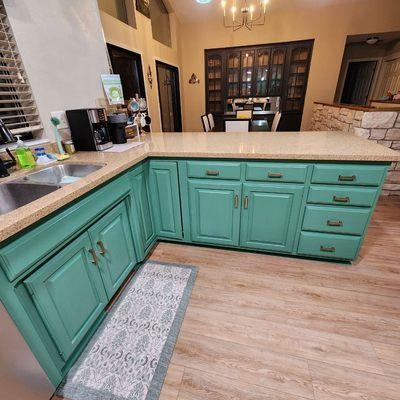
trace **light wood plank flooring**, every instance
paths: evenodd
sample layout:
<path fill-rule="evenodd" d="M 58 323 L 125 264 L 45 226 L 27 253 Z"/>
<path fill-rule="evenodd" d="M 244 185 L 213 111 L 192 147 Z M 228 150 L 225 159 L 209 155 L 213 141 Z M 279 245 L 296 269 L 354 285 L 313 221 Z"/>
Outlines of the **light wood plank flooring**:
<path fill-rule="evenodd" d="M 352 265 L 317 261 L 227 250 L 160 243 L 149 258 L 161 261 L 196 265 L 200 269 L 161 395 L 161 400 L 225 400 L 238 399 L 259 400 L 263 399 L 286 400 L 314 399 L 319 400 L 349 399 L 364 400 L 400 400 L 400 199 L 380 200 L 359 259 Z"/>
<path fill-rule="evenodd" d="M 380 200 L 359 259 L 352 265 L 211 248 L 165 243 L 158 244 L 149 259 L 160 261 L 196 265 L 199 269 L 196 282 L 163 388 L 160 400 L 300 400 L 304 399 L 323 400 L 400 400 L 400 199 Z"/>

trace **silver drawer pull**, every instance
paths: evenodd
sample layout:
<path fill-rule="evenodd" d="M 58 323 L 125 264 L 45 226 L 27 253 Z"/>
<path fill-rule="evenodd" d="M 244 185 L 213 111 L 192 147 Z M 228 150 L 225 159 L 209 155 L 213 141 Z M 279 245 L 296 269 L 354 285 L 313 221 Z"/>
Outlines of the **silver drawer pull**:
<path fill-rule="evenodd" d="M 283 176 L 283 174 L 281 173 L 268 173 L 268 177 L 271 178 L 282 178 Z"/>
<path fill-rule="evenodd" d="M 336 250 L 336 248 L 332 246 L 333 247 L 325 247 L 321 245 L 320 247 L 320 251 L 325 252 L 335 252 Z"/>
<path fill-rule="evenodd" d="M 347 176 L 343 175 L 339 175 L 338 179 L 340 180 L 338 181 L 355 181 L 356 177 L 355 175 Z"/>
<path fill-rule="evenodd" d="M 206 175 L 211 176 L 217 176 L 219 175 L 219 171 L 206 170 Z"/>
<path fill-rule="evenodd" d="M 350 198 L 348 196 L 344 197 L 335 196 L 334 194 L 333 199 L 334 202 L 348 203 L 350 200 Z"/>
<path fill-rule="evenodd" d="M 330 226 L 341 227 L 343 226 L 343 222 L 338 220 L 327 220 L 327 225 Z"/>

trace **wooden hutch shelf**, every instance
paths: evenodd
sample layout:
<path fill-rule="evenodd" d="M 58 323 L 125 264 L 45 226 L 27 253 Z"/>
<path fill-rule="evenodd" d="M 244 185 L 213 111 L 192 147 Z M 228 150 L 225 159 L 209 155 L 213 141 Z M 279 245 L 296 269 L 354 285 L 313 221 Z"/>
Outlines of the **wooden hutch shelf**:
<path fill-rule="evenodd" d="M 218 128 L 223 127 L 223 116 L 234 99 L 241 98 L 280 97 L 282 117 L 279 130 L 292 131 L 300 129 L 313 45 L 313 40 L 300 41 L 240 47 L 205 50 L 206 86 L 206 111 L 214 114 Z M 272 114 L 267 118 L 273 118 Z"/>

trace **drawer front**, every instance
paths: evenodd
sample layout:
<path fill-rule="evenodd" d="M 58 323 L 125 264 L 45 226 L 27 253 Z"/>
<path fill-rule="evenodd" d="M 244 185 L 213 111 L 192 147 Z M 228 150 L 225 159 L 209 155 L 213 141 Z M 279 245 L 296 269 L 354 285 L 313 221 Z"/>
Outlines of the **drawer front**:
<path fill-rule="evenodd" d="M 304 164 L 275 163 L 274 163 L 246 163 L 246 180 L 253 181 L 283 182 L 297 183 L 301 183 L 305 182 L 306 178 L 308 165 Z"/>
<path fill-rule="evenodd" d="M 386 166 L 354 165 L 323 165 L 319 164 L 314 166 L 314 169 L 312 177 L 312 183 L 320 183 L 344 185 L 353 185 L 376 186 L 380 185 L 386 172 Z"/>
<path fill-rule="evenodd" d="M 4 270 L 9 280 L 12 281 L 25 271 L 41 260 L 42 256 L 52 251 L 82 227 L 96 217 L 107 208 L 111 206 L 130 193 L 130 183 L 127 176 L 123 176 L 86 197 L 77 203 L 69 207 L 52 218 L 36 227 L 31 229 L 25 234 L 0 249 L 0 260 Z"/>
<path fill-rule="evenodd" d="M 240 180 L 241 172 L 241 162 L 226 162 L 200 161 L 187 161 L 187 171 L 188 177 L 193 178 L 221 179 L 230 180 Z"/>
<path fill-rule="evenodd" d="M 324 204 L 329 204 L 341 206 L 355 206 L 372 207 L 378 192 L 378 188 L 364 188 L 350 187 L 330 186 L 314 185 L 310 187 L 307 202 L 309 203 Z"/>
<path fill-rule="evenodd" d="M 348 208 L 324 206 L 315 206 L 307 205 L 302 229 L 312 231 L 327 232 L 356 235 L 363 235 L 366 225 L 367 225 L 370 213 L 370 209 L 366 208 Z"/>
<path fill-rule="evenodd" d="M 338 235 L 313 232 L 301 232 L 298 250 L 298 254 L 315 256 L 325 258 L 330 258 L 352 260 L 356 257 L 358 249 L 360 244 L 361 238 L 356 236 Z"/>

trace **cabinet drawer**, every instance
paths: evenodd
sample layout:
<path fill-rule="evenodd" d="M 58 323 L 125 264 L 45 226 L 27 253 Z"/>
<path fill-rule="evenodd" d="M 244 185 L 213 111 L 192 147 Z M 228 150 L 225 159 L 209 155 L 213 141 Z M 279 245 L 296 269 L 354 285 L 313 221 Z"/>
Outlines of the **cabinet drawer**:
<path fill-rule="evenodd" d="M 331 204 L 341 206 L 358 206 L 371 207 L 374 203 L 378 190 L 375 188 L 362 188 L 350 187 L 330 186 L 314 185 L 310 187 L 307 202 L 309 203 L 326 204 Z"/>
<path fill-rule="evenodd" d="M 306 179 L 307 169 L 308 165 L 304 164 L 275 163 L 274 163 L 246 163 L 246 180 L 253 181 L 285 182 L 296 183 L 303 183 Z"/>
<path fill-rule="evenodd" d="M 324 232 L 330 232 L 355 235 L 363 235 L 370 213 L 370 208 L 350 208 L 321 206 L 315 206 L 307 205 L 302 229 L 304 230 Z"/>
<path fill-rule="evenodd" d="M 330 258 L 351 260 L 355 258 L 360 244 L 361 238 L 356 236 L 352 236 L 309 232 L 301 232 L 298 250 L 298 254 L 316 256 L 326 258 Z"/>
<path fill-rule="evenodd" d="M 187 171 L 188 177 L 193 178 L 221 179 L 234 180 L 240 180 L 241 162 L 227 162 L 199 161 L 187 161 Z"/>
<path fill-rule="evenodd" d="M 379 186 L 382 181 L 386 171 L 386 167 L 381 165 L 374 166 L 368 165 L 323 165 L 319 164 L 314 166 L 314 169 L 312 177 L 312 183 L 324 183 L 328 184 L 351 185 Z"/>

